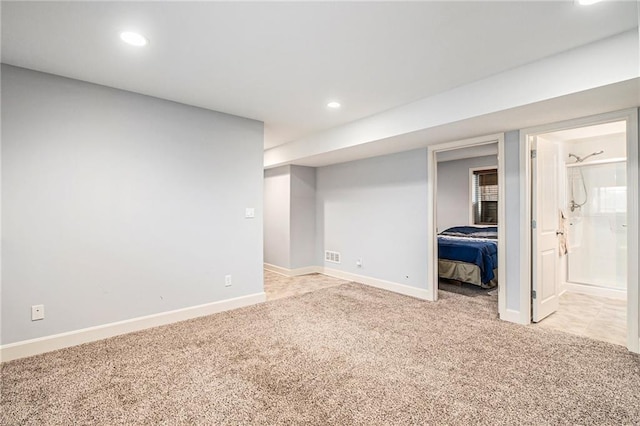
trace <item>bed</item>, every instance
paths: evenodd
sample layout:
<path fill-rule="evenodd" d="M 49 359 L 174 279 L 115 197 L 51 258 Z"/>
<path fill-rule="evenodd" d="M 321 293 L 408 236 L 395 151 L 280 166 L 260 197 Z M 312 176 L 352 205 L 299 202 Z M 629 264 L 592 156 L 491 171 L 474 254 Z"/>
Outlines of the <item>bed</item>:
<path fill-rule="evenodd" d="M 491 288 L 497 286 L 497 269 L 498 265 L 497 254 L 497 227 L 458 226 L 449 228 L 438 235 L 438 269 L 439 277 L 472 284 L 485 288 Z"/>

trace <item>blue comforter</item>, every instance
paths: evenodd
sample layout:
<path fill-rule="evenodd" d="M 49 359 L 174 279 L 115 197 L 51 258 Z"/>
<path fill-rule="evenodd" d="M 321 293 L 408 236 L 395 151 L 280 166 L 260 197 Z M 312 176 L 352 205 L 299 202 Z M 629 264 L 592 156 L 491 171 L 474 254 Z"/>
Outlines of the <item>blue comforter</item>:
<path fill-rule="evenodd" d="M 498 266 L 497 255 L 497 241 L 470 237 L 465 237 L 438 235 L 438 258 L 475 264 L 480 268 L 482 284 L 485 284 L 494 279 L 494 269 Z"/>

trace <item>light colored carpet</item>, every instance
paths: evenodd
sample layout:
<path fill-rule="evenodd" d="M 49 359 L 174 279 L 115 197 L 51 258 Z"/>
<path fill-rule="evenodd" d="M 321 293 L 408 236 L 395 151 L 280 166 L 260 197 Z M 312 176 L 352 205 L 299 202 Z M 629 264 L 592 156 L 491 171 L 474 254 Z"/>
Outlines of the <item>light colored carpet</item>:
<path fill-rule="evenodd" d="M 440 291 L 450 292 L 460 294 L 471 297 L 476 297 L 480 296 L 489 297 L 493 297 L 497 309 L 498 300 L 497 297 L 498 291 L 497 287 L 487 289 L 468 283 L 459 283 L 448 280 L 440 279 L 438 287 Z"/>
<path fill-rule="evenodd" d="M 228 312 L 2 364 L 2 425 L 31 424 L 208 424 L 325 424 L 348 425 L 447 424 L 638 424 L 640 420 L 640 358 L 618 346 L 541 328 L 524 327 L 498 321 L 490 298 L 465 296 L 441 291 L 439 303 L 429 303 L 357 284 L 351 283 Z"/>
<path fill-rule="evenodd" d="M 326 288 L 343 284 L 348 283 L 347 281 L 322 274 L 316 273 L 299 276 L 288 277 L 268 270 L 264 270 L 264 289 L 268 300 L 273 300 L 285 297 L 296 296 L 323 288 Z"/>

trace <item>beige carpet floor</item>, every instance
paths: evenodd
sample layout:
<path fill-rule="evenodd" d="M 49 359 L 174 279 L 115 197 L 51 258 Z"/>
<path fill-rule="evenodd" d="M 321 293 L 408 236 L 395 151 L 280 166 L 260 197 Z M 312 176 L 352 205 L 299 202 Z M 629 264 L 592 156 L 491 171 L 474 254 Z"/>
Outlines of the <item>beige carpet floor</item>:
<path fill-rule="evenodd" d="M 321 289 L 348 283 L 348 281 L 328 276 L 323 274 L 315 273 L 299 276 L 288 277 L 268 270 L 264 270 L 264 289 L 268 300 L 273 300 L 285 297 L 295 296 Z"/>
<path fill-rule="evenodd" d="M 498 287 L 486 289 L 469 283 L 461 283 L 440 278 L 438 290 L 460 294 L 471 297 L 476 297 L 480 296 L 487 297 L 492 297 L 495 305 L 495 309 L 497 312 L 498 300 Z"/>
<path fill-rule="evenodd" d="M 5 425 L 118 424 L 230 424 L 395 425 L 418 424 L 538 424 L 638 424 L 640 420 L 640 358 L 622 347 L 546 329 L 519 326 L 498 321 L 492 299 L 441 292 L 439 303 L 429 303 L 357 284 L 349 283 L 229 312 L 170 325 L 2 364 L 1 423 Z"/>

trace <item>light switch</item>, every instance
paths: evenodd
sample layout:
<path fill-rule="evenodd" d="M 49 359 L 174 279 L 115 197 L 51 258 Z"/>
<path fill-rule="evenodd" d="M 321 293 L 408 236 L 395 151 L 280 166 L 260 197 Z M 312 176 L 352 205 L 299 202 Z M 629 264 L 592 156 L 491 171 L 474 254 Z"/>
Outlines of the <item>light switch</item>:
<path fill-rule="evenodd" d="M 245 218 L 255 218 L 255 208 L 246 208 L 245 211 Z"/>

